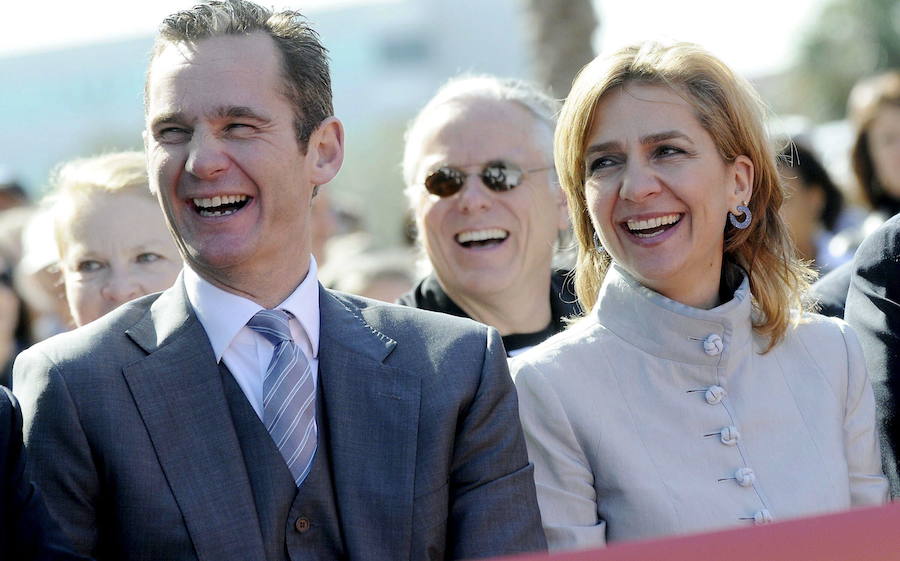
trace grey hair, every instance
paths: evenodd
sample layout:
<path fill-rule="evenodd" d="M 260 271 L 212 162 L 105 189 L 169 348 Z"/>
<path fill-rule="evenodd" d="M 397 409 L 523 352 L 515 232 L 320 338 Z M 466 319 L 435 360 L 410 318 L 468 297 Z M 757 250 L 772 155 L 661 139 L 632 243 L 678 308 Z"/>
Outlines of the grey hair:
<path fill-rule="evenodd" d="M 153 61 L 168 44 L 197 42 L 209 38 L 231 35 L 240 36 L 262 31 L 271 37 L 282 59 L 282 71 L 286 97 L 294 106 L 294 124 L 300 144 L 304 148 L 312 133 L 322 121 L 333 115 L 332 92 L 327 50 L 322 44 L 316 31 L 310 27 L 301 12 L 289 10 L 275 12 L 247 0 L 209 0 L 190 9 L 178 12 L 166 18 L 161 25 L 152 51 L 150 68 Z M 148 69 L 145 85 L 145 111 L 147 106 L 151 70 Z"/>
<path fill-rule="evenodd" d="M 402 165 L 403 176 L 406 187 L 405 193 L 414 207 L 419 193 L 415 186 L 416 180 L 415 176 L 421 154 L 422 137 L 426 130 L 436 108 L 451 103 L 462 103 L 480 100 L 500 101 L 516 103 L 528 110 L 535 118 L 537 122 L 535 133 L 551 162 L 553 155 L 553 136 L 561 103 L 547 94 L 536 84 L 522 80 L 501 78 L 489 75 L 462 75 L 451 79 L 444 84 L 419 112 L 410 123 L 404 137 L 405 144 Z"/>

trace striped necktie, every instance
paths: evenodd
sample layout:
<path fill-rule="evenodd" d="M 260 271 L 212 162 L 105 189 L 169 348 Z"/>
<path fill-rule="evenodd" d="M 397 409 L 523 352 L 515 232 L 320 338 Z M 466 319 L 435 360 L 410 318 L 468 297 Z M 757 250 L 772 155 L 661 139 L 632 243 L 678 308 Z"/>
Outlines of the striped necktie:
<path fill-rule="evenodd" d="M 246 325 L 263 336 L 274 345 L 273 355 L 266 371 L 263 383 L 263 422 L 293 475 L 296 485 L 300 486 L 310 470 L 317 446 L 317 429 L 315 417 L 315 389 L 310 364 L 301 349 L 293 342 L 289 327 L 289 314 L 280 310 L 261 310 Z"/>

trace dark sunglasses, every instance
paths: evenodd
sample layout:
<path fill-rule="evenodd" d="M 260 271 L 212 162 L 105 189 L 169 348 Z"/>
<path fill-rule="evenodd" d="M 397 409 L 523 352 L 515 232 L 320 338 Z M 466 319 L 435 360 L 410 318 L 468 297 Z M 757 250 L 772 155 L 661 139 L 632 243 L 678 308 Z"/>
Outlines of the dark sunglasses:
<path fill-rule="evenodd" d="M 467 178 L 471 175 L 478 175 L 486 187 L 493 191 L 498 192 L 508 191 L 518 186 L 521 182 L 524 174 L 547 170 L 551 167 L 546 167 L 524 170 L 514 164 L 501 161 L 493 161 L 485 164 L 480 173 L 472 174 L 451 166 L 442 166 L 428 175 L 423 182 L 427 192 L 442 198 L 453 196 L 461 190 Z"/>

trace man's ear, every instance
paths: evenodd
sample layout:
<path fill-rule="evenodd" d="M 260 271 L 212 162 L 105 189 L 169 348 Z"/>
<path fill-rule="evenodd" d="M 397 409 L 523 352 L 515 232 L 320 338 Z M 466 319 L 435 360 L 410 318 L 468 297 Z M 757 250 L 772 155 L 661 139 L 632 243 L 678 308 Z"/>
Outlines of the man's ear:
<path fill-rule="evenodd" d="M 754 166 L 750 158 L 744 155 L 738 155 L 731 164 L 732 174 L 732 186 L 728 195 L 729 209 L 734 210 L 739 204 L 747 204 L 751 200 L 753 188 L 754 176 Z"/>
<path fill-rule="evenodd" d="M 307 162 L 311 164 L 310 179 L 314 185 L 321 185 L 330 182 L 338 172 L 343 162 L 344 150 L 344 133 L 342 123 L 337 118 L 332 116 L 322 121 L 310 137 L 307 148 Z"/>

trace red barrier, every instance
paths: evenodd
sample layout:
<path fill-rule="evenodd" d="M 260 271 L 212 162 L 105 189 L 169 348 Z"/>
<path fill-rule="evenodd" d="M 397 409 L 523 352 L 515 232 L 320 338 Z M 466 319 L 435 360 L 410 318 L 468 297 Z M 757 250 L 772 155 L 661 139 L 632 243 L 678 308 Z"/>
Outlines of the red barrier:
<path fill-rule="evenodd" d="M 887 506 L 860 509 L 829 515 L 792 520 L 768 525 L 646 541 L 615 544 L 605 548 L 553 554 L 537 554 L 502 558 L 506 561 L 765 561 L 900 561 L 900 501 Z"/>

